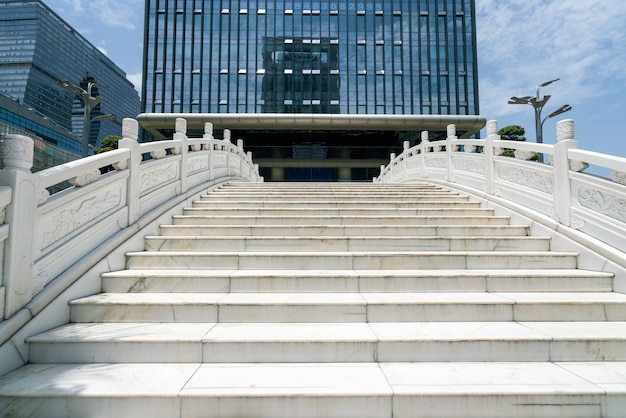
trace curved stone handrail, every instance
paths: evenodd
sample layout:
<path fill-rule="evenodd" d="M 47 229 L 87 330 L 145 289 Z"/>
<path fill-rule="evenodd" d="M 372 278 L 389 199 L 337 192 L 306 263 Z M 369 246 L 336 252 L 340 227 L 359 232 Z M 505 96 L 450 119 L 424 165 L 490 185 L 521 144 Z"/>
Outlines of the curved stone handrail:
<path fill-rule="evenodd" d="M 30 318 L 38 313 L 53 299 L 78 279 L 80 273 L 88 270 L 111 250 L 102 244 L 122 235 L 129 236 L 173 207 L 227 181 L 262 182 L 257 166 L 253 164 L 251 154 L 245 152 L 241 140 L 236 144 L 230 143 L 230 133 L 226 129 L 224 140 L 214 139 L 212 124 L 206 123 L 203 138 L 187 138 L 185 119 L 177 119 L 174 139 L 138 144 L 138 121 L 126 118 L 123 123 L 123 138 L 119 143 L 119 149 L 74 161 L 31 174 L 33 142 L 30 138 L 18 135 L 7 135 L 3 142 L 5 169 L 0 171 L 0 255 L 4 255 L 4 269 L 0 271 L 0 346 L 10 333 L 2 328 L 2 318 L 8 319 L 22 312 L 22 316 Z M 52 194 L 48 191 L 66 181 L 73 186 Z"/>
<path fill-rule="evenodd" d="M 423 132 L 421 144 L 411 147 L 405 142 L 403 152 L 399 155 L 392 154 L 388 165 L 381 167 L 381 174 L 373 181 L 384 183 L 407 182 L 425 178 L 454 188 L 461 189 L 483 200 L 494 202 L 514 212 L 522 213 L 529 218 L 540 221 L 588 247 L 592 247 L 621 271 L 626 268 L 626 158 L 617 157 L 578 149 L 578 142 L 574 140 L 574 120 L 562 120 L 557 125 L 557 144 L 553 145 L 501 140 L 497 132 L 497 121 L 489 121 L 487 125 L 487 137 L 483 139 L 457 139 L 453 125 L 449 125 L 447 140 L 428 142 L 428 132 Z M 590 164 L 610 173 L 610 178 L 584 173 Z M 626 293 L 626 277 L 620 272 L 615 284 Z M 544 164 L 531 159 L 538 153 L 543 154 L 548 163 Z M 515 158 L 502 156 L 504 149 L 514 149 Z"/>

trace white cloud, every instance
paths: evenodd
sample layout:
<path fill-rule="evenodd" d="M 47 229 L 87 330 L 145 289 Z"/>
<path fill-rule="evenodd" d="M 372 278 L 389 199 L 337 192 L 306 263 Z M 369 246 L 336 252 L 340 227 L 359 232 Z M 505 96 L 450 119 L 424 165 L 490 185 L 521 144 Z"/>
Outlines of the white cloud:
<path fill-rule="evenodd" d="M 626 17 L 626 2 L 619 0 L 528 0 L 476 0 L 477 14 L 477 36 L 481 102 L 481 113 L 495 117 L 523 110 L 516 106 L 503 106 L 511 95 L 533 95 L 537 84 L 560 77 L 560 81 L 550 86 L 549 93 L 573 104 L 580 103 L 608 92 L 605 86 L 626 81 L 626 73 L 623 69 L 626 61 L 626 36 L 623 28 Z"/>
<path fill-rule="evenodd" d="M 48 0 L 48 5 L 58 12 L 63 18 L 69 21 L 76 20 L 101 24 L 106 27 L 121 28 L 132 30 L 142 26 L 143 18 L 143 0 L 100 0 L 96 1 L 90 0 Z M 81 29 L 81 33 L 86 33 L 86 30 Z M 139 16 L 136 12 L 140 12 Z"/>

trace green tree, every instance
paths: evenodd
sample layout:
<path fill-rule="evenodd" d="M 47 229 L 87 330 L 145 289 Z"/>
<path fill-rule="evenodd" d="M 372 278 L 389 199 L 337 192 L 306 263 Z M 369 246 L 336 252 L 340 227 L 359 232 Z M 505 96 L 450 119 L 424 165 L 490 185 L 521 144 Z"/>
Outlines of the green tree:
<path fill-rule="evenodd" d="M 497 132 L 501 137 L 501 139 L 505 140 L 522 141 L 526 141 L 525 134 L 525 130 L 522 126 L 516 125 L 510 125 L 502 128 Z"/>
<path fill-rule="evenodd" d="M 102 140 L 100 147 L 93 150 L 94 154 L 102 153 L 113 150 L 118 149 L 118 143 L 122 138 L 119 136 L 113 135 L 109 135 Z M 114 171 L 114 167 L 111 165 L 99 168 L 102 174 L 112 171 Z"/>
<path fill-rule="evenodd" d="M 517 125 L 511 125 L 501 128 L 498 132 L 502 140 L 521 141 L 526 141 L 525 133 L 525 129 L 521 126 Z M 503 156 L 514 157 L 514 149 L 505 149 Z"/>
<path fill-rule="evenodd" d="M 100 147 L 93 150 L 94 154 L 97 154 L 109 151 L 116 149 L 118 149 L 118 143 L 122 138 L 119 136 L 113 135 L 109 135 L 103 139 L 100 145 Z"/>

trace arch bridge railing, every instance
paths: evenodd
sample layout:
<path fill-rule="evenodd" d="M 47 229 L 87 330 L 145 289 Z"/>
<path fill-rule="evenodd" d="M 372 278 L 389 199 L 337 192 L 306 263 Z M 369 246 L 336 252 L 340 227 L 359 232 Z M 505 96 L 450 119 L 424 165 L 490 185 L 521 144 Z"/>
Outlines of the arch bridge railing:
<path fill-rule="evenodd" d="M 245 153 L 241 139 L 237 144 L 230 143 L 230 130 L 225 130 L 223 139 L 214 139 L 212 124 L 206 123 L 203 138 L 188 138 L 186 119 L 177 119 L 175 133 L 172 140 L 138 144 L 138 122 L 132 119 L 124 119 L 119 149 L 74 161 L 34 173 L 29 172 L 33 162 L 33 139 L 19 135 L 6 135 L 2 142 L 5 168 L 0 173 L 0 263 L 0 336 L 11 333 L 2 329 L 2 318 L 7 319 L 21 311 L 26 319 L 35 315 L 53 299 L 106 254 L 103 243 L 124 231 L 136 232 L 172 205 L 174 201 L 182 201 L 215 185 L 229 181 L 261 182 L 258 167 L 253 164 L 251 153 Z M 73 186 L 51 194 L 55 186 L 67 182 Z"/>
<path fill-rule="evenodd" d="M 589 237 L 589 245 L 601 247 L 622 268 L 626 267 L 624 255 L 626 251 L 626 159 L 579 149 L 579 143 L 574 138 L 574 120 L 562 120 L 557 125 L 557 141 L 555 145 L 502 140 L 498 134 L 497 121 L 487 122 L 487 136 L 483 139 L 460 139 L 456 137 L 455 125 L 448 125 L 447 140 L 428 142 L 428 132 L 422 132 L 421 144 L 411 147 L 405 141 L 403 152 L 399 155 L 391 154 L 389 165 L 381 166 L 381 174 L 373 181 L 384 183 L 405 182 L 427 179 L 444 182 L 451 186 L 465 190 L 487 200 L 496 201 L 512 210 L 527 213 L 532 218 L 547 220 L 553 229 L 571 232 L 580 232 L 577 237 Z M 591 166 L 596 170 L 607 172 L 606 176 L 584 173 Z M 505 155 L 514 154 L 514 158 Z"/>

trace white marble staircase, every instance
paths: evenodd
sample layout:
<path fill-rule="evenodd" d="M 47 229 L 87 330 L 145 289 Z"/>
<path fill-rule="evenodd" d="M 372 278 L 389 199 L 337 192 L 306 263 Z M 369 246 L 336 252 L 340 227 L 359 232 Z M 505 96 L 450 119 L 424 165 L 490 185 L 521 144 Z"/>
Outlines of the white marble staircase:
<path fill-rule="evenodd" d="M 30 337 L 30 364 L 0 379 L 0 409 L 9 417 L 117 416 L 179 417 L 623 417 L 626 410 L 626 295 L 612 292 L 612 275 L 578 269 L 576 253 L 551 251 L 548 237 L 530 236 L 527 225 L 511 225 L 509 220 L 465 197 L 427 184 L 391 185 L 337 183 L 268 183 L 264 184 L 232 184 L 197 201 L 169 225 L 161 225 L 161 235 L 145 238 L 145 251 L 127 254 L 126 270 L 107 273 L 102 279 L 102 293 L 71 302 L 71 324 Z"/>

